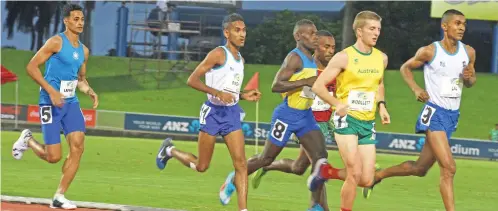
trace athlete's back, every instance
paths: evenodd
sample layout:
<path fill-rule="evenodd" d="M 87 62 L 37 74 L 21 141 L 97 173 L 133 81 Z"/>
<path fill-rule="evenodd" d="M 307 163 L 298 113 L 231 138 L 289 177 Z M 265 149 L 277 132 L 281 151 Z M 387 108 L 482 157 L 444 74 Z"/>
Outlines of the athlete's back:
<path fill-rule="evenodd" d="M 424 77 L 426 90 L 429 96 L 429 102 L 449 110 L 458 110 L 460 106 L 461 97 L 463 85 L 462 74 L 464 69 L 469 63 L 469 57 L 465 49 L 465 46 L 462 42 L 458 41 L 456 53 L 451 54 L 444 49 L 439 41 L 433 43 L 434 49 L 434 55 L 431 62 L 424 64 Z"/>
<path fill-rule="evenodd" d="M 75 93 L 78 81 L 78 74 L 81 66 L 84 62 L 84 48 L 82 43 L 78 40 L 78 47 L 73 46 L 64 33 L 61 33 L 57 36 L 60 36 L 62 40 L 62 46 L 59 52 L 52 55 L 47 61 L 45 65 L 45 79 L 55 90 L 59 90 L 64 97 L 66 103 L 78 102 L 78 99 Z M 39 104 L 51 104 L 50 97 L 46 90 L 40 88 L 40 93 Z"/>

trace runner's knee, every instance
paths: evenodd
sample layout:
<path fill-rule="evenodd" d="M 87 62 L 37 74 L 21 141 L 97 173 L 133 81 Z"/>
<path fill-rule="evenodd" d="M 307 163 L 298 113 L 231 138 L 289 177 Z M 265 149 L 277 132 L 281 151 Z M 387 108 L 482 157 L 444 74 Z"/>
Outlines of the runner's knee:
<path fill-rule="evenodd" d="M 234 158 L 233 163 L 234 169 L 237 171 L 247 171 L 247 162 L 245 158 L 246 157 L 241 156 L 237 156 L 239 157 Z"/>
<path fill-rule="evenodd" d="M 49 153 L 48 155 L 47 153 L 47 162 L 52 163 L 54 164 L 59 162 L 61 159 L 61 155 L 59 154 L 53 154 Z"/>
<path fill-rule="evenodd" d="M 364 177 L 359 181 L 358 185 L 361 187 L 369 187 L 373 185 L 374 181 L 374 177 Z"/>
<path fill-rule="evenodd" d="M 362 172 L 361 165 L 360 163 L 355 162 L 354 156 L 351 156 L 351 159 L 346 160 L 345 164 L 346 172 L 346 180 L 348 180 L 352 182 L 359 183 L 361 179 Z"/>
<path fill-rule="evenodd" d="M 78 143 L 76 144 L 72 144 L 70 147 L 70 156 L 72 155 L 77 156 L 81 156 L 83 154 L 84 150 L 84 144 L 82 143 Z"/>
<path fill-rule="evenodd" d="M 204 163 L 196 165 L 196 169 L 197 171 L 203 173 L 201 172 L 206 172 L 208 170 L 209 166 L 209 164 L 205 164 Z"/>
<path fill-rule="evenodd" d="M 70 148 L 70 156 L 80 156 L 83 154 L 84 150 L 84 140 L 85 138 L 84 133 L 80 132 L 70 132 L 67 137 L 69 142 Z"/>
<path fill-rule="evenodd" d="M 347 174 L 346 173 L 346 178 L 345 180 L 356 183 L 359 183 L 360 181 L 362 172 L 361 169 L 355 168 L 353 165 L 351 169 L 349 166 L 346 168 Z"/>
<path fill-rule="evenodd" d="M 441 168 L 441 176 L 445 178 L 453 178 L 456 173 L 456 163 L 453 161 L 446 165 L 442 165 Z"/>

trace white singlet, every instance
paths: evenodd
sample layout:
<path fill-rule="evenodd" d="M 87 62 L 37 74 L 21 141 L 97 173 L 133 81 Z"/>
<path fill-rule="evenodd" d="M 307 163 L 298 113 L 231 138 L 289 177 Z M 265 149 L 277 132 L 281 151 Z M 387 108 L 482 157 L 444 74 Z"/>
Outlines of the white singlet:
<path fill-rule="evenodd" d="M 219 46 L 224 50 L 225 54 L 225 61 L 223 65 L 213 68 L 205 74 L 206 85 L 210 87 L 224 92 L 234 94 L 235 100 L 233 103 L 227 104 L 223 102 L 216 97 L 209 94 L 207 94 L 208 100 L 212 103 L 216 105 L 230 106 L 238 103 L 240 90 L 243 82 L 244 74 L 244 66 L 240 52 L 238 54 L 239 60 L 236 60 L 230 51 L 224 46 Z"/>
<path fill-rule="evenodd" d="M 463 85 L 463 71 L 468 64 L 470 60 L 463 43 L 459 41 L 457 45 L 457 51 L 453 54 L 448 53 L 442 46 L 440 42 L 434 42 L 433 44 L 435 47 L 434 56 L 432 60 L 424 65 L 424 73 L 425 87 L 430 97 L 429 102 L 433 103 L 443 108 L 450 110 L 459 110 Z"/>

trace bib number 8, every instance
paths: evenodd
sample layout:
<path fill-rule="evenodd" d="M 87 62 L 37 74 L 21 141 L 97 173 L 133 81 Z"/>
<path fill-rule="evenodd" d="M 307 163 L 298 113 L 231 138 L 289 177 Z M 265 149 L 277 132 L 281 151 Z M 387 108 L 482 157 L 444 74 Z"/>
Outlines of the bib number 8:
<path fill-rule="evenodd" d="M 48 124 L 52 123 L 52 117 L 53 119 L 52 111 L 52 107 L 50 106 L 43 106 L 41 107 L 40 108 L 40 118 L 41 124 Z"/>
<path fill-rule="evenodd" d="M 271 131 L 271 136 L 276 139 L 280 141 L 282 141 L 288 127 L 288 124 L 285 123 L 277 119 Z"/>

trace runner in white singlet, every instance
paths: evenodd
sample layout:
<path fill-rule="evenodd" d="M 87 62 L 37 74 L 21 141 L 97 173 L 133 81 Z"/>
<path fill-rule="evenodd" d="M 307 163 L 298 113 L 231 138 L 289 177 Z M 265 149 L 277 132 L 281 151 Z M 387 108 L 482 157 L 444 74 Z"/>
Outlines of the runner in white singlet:
<path fill-rule="evenodd" d="M 444 205 L 447 211 L 455 211 L 455 206 L 453 188 L 453 180 L 456 170 L 456 165 L 450 149 L 449 141 L 458 124 L 460 103 L 464 86 L 468 88 L 475 84 L 476 78 L 474 66 L 476 57 L 476 52 L 472 47 L 461 42 L 466 28 L 466 20 L 464 15 L 459 11 L 451 9 L 446 11 L 442 16 L 441 25 L 444 32 L 444 38 L 440 41 L 435 42 L 418 50 L 415 56 L 408 60 L 401 68 L 401 73 L 404 79 L 416 96 L 417 100 L 425 103 L 416 123 L 416 133 L 422 133 L 426 134 L 424 145 L 418 159 L 414 161 L 406 161 L 400 164 L 376 172 L 375 179 L 375 184 L 388 177 L 403 176 L 416 176 L 423 177 L 437 160 L 441 171 L 440 190 Z M 412 70 L 423 65 L 426 91 L 418 86 L 413 77 Z M 368 198 L 374 186 L 363 189 L 364 196 Z"/>

